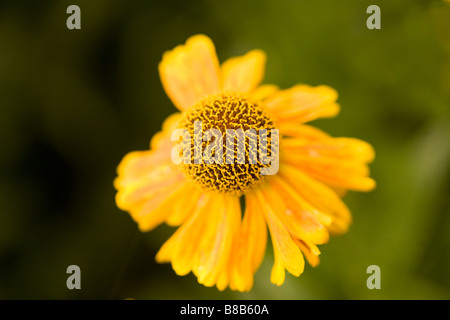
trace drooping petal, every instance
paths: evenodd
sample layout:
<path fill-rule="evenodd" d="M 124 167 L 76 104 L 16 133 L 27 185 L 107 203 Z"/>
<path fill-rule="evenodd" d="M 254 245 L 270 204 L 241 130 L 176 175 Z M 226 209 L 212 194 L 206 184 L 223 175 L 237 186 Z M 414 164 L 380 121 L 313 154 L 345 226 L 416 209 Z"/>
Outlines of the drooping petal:
<path fill-rule="evenodd" d="M 282 163 L 280 165 L 279 176 L 289 183 L 296 192 L 302 196 L 307 201 L 316 208 L 329 215 L 332 217 L 331 225 L 327 227 L 330 232 L 334 234 L 338 234 L 346 232 L 351 222 L 351 216 L 350 211 L 338 195 L 330 188 L 326 185 L 310 177 L 295 166 Z"/>
<path fill-rule="evenodd" d="M 197 204 L 203 193 L 203 189 L 196 184 L 196 183 L 192 181 L 188 181 L 183 185 L 181 193 L 184 201 L 176 201 L 171 209 L 167 218 L 166 223 L 171 226 L 178 226 L 182 224 L 188 217 L 194 214 L 195 210 L 197 210 Z"/>
<path fill-rule="evenodd" d="M 337 115 L 340 109 L 339 105 L 336 102 L 338 96 L 336 90 L 324 85 L 314 87 L 306 85 L 297 85 L 289 89 L 279 91 L 265 100 L 265 104 L 275 117 L 281 130 L 284 125 L 295 124 L 300 124 L 320 118 L 324 118 L 333 117 Z"/>
<path fill-rule="evenodd" d="M 196 256 L 196 263 L 193 272 L 198 277 L 198 281 L 206 286 L 212 286 L 216 284 L 221 273 L 228 273 L 229 260 L 231 253 L 232 245 L 239 231 L 241 220 L 240 206 L 238 197 L 227 195 L 220 195 L 216 201 L 216 213 L 210 213 L 211 217 L 208 221 L 208 225 L 199 244 L 199 251 Z"/>
<path fill-rule="evenodd" d="M 196 205 L 198 206 L 193 215 L 185 221 L 166 243 L 161 248 L 156 257 L 158 262 L 171 262 L 173 268 L 178 275 L 185 275 L 191 271 L 197 276 L 199 283 L 209 287 L 217 284 L 219 289 L 224 289 L 228 283 L 228 268 L 232 245 L 239 231 L 240 225 L 240 210 L 238 198 L 234 196 L 207 193 L 203 193 L 203 199 Z"/>
<path fill-rule="evenodd" d="M 230 288 L 241 292 L 250 290 L 253 284 L 254 274 L 259 267 L 263 259 L 266 247 L 267 237 L 267 228 L 263 214 L 258 209 L 257 200 L 251 192 L 245 196 L 246 202 L 246 206 L 241 228 L 236 242 L 233 247 L 233 253 L 230 267 L 231 271 Z"/>
<path fill-rule="evenodd" d="M 260 50 L 253 50 L 242 56 L 230 58 L 224 62 L 222 66 L 223 86 L 223 91 L 235 91 L 243 93 L 249 92 L 255 89 L 263 79 L 265 70 L 266 56 L 264 52 Z"/>
<path fill-rule="evenodd" d="M 255 190 L 256 195 L 258 198 L 260 207 L 265 216 L 269 229 L 272 241 L 274 252 L 274 263 L 271 274 L 271 282 L 279 286 L 284 283 L 285 277 L 285 269 L 295 276 L 299 276 L 304 271 L 304 258 L 299 248 L 295 243 L 286 227 L 278 217 L 275 212 L 276 208 L 272 208 L 273 204 L 266 200 L 263 194 L 259 191 Z"/>
<path fill-rule="evenodd" d="M 320 260 L 319 258 L 320 252 L 320 251 L 317 246 L 305 240 L 301 240 L 297 239 L 294 238 L 295 243 L 297 244 L 306 258 L 308 262 L 311 266 L 315 267 L 319 264 Z"/>
<path fill-rule="evenodd" d="M 193 268 L 193 257 L 197 248 L 197 244 L 200 240 L 202 234 L 205 229 L 207 215 L 209 207 L 213 204 L 214 200 L 210 193 L 204 193 L 197 203 L 193 215 L 188 218 L 162 246 L 156 256 L 156 261 L 161 263 L 170 261 L 174 270 L 179 275 L 187 275 Z"/>
<path fill-rule="evenodd" d="M 321 212 L 306 201 L 287 183 L 282 179 L 275 175 L 269 182 L 270 188 L 261 188 L 261 191 L 264 195 L 265 199 L 271 203 L 276 208 L 275 213 L 294 237 L 307 240 L 315 244 L 321 244 L 326 243 L 329 239 L 329 235 L 326 226 L 331 224 L 331 217 Z"/>
<path fill-rule="evenodd" d="M 206 35 L 198 35 L 190 37 L 187 41 L 185 45 L 178 46 L 172 50 L 164 53 L 162 60 L 159 65 L 159 72 L 162 84 L 167 94 L 177 108 L 183 110 L 191 106 L 199 99 L 207 95 L 217 93 L 221 89 L 220 74 L 220 67 L 213 42 Z"/>

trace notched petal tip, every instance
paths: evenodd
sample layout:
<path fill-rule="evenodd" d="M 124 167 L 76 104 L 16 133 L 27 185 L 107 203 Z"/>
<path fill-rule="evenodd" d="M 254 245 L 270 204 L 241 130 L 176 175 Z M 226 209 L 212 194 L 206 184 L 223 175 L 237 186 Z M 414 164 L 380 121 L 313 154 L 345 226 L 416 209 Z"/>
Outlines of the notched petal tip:
<path fill-rule="evenodd" d="M 264 77 L 265 70 L 265 66 L 267 58 L 265 52 L 259 49 L 255 49 L 242 56 L 230 58 L 224 62 L 222 66 L 223 90 L 228 91 L 233 91 L 246 93 L 252 91 L 260 84 Z"/>
<path fill-rule="evenodd" d="M 174 104 L 179 110 L 183 110 L 191 106 L 198 100 L 204 96 L 218 92 L 221 86 L 220 67 L 214 45 L 210 38 L 202 34 L 189 37 L 184 45 L 180 45 L 171 50 L 164 53 L 161 61 L 158 66 L 161 81 L 165 91 Z"/>

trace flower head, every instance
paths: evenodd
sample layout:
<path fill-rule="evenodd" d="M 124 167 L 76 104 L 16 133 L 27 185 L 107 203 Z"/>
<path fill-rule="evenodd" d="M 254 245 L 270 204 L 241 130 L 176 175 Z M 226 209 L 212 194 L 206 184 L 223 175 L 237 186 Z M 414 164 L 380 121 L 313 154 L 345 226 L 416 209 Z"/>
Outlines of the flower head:
<path fill-rule="evenodd" d="M 351 221 L 350 212 L 339 196 L 348 190 L 371 191 L 376 184 L 369 176 L 368 164 L 374 159 L 374 151 L 368 143 L 352 138 L 335 138 L 306 123 L 315 119 L 335 116 L 339 111 L 336 91 L 328 86 L 297 85 L 289 89 L 281 90 L 275 85 L 260 85 L 263 78 L 266 59 L 264 52 L 256 49 L 242 56 L 229 59 L 220 65 L 212 41 L 204 35 L 197 35 L 188 39 L 185 44 L 165 53 L 159 66 L 160 77 L 165 91 L 179 111 L 166 119 L 161 130 L 151 140 L 149 150 L 131 152 L 124 157 L 118 168 L 118 176 L 114 183 L 117 190 L 116 201 L 118 207 L 129 212 L 142 231 L 148 231 L 163 223 L 179 227 L 163 245 L 155 258 L 159 262 L 170 262 L 177 275 L 185 275 L 192 271 L 203 285 L 245 291 L 252 289 L 254 276 L 265 255 L 268 229 L 274 249 L 274 263 L 271 275 L 271 282 L 280 286 L 285 281 L 285 270 L 298 277 L 304 270 L 304 256 L 313 267 L 319 263 L 319 245 L 328 242 L 329 235 L 346 232 Z M 174 162 L 174 156 L 183 160 Z M 245 208 L 240 207 L 244 198 Z M 181 129 L 179 136 L 173 134 Z"/>

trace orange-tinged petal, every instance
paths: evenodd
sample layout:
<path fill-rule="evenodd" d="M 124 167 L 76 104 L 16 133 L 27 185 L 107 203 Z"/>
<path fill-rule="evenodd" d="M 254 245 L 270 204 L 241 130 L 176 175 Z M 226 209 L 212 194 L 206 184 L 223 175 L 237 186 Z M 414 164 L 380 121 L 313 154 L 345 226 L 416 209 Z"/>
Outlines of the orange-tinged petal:
<path fill-rule="evenodd" d="M 119 208 L 129 212 L 132 218 L 138 223 L 139 227 L 142 231 L 148 231 L 166 220 L 167 215 L 170 211 L 167 205 L 174 205 L 178 202 L 169 199 L 175 196 L 179 189 L 185 182 L 185 178 L 180 170 L 167 160 L 167 156 L 160 150 L 153 150 L 151 151 L 140 151 L 132 152 L 126 155 L 118 167 L 118 176 L 115 181 L 114 185 L 118 191 L 116 195 L 116 203 Z"/>
<path fill-rule="evenodd" d="M 131 152 L 124 156 L 117 169 L 118 176 L 114 181 L 114 185 L 115 189 L 126 188 L 141 181 L 147 175 L 154 175 L 153 170 L 159 168 L 167 168 L 164 170 L 172 170 L 175 168 L 171 160 L 171 153 L 173 146 L 171 139 L 172 130 L 177 127 L 181 117 L 181 113 L 175 113 L 166 118 L 163 124 L 162 130 L 156 133 L 152 138 L 150 144 L 150 150 L 142 151 L 137 151 Z"/>
<path fill-rule="evenodd" d="M 148 150 L 146 151 L 134 151 L 126 154 L 120 163 L 117 169 L 118 176 L 114 181 L 114 186 L 116 189 L 123 188 L 139 183 L 142 179 L 143 173 L 151 175 L 153 170 L 159 168 L 159 170 L 165 168 L 161 165 L 168 165 L 168 159 L 167 155 L 161 152 L 157 152 Z M 170 153 L 169 158 L 170 160 Z"/>
<path fill-rule="evenodd" d="M 121 209 L 126 210 L 135 203 L 151 198 L 155 195 L 173 187 L 175 184 L 184 180 L 184 178 L 181 172 L 172 166 L 163 164 L 158 167 L 154 168 L 150 171 L 142 171 L 142 175 L 140 179 L 137 179 L 131 184 L 126 185 L 122 184 L 123 187 L 120 187 L 116 196 L 117 204 Z M 122 181 L 127 181 L 125 177 Z"/>
<path fill-rule="evenodd" d="M 285 275 L 284 268 L 286 270 L 295 276 L 299 276 L 304 271 L 304 259 L 300 250 L 292 238 L 288 230 L 272 209 L 271 204 L 265 199 L 263 194 L 259 191 L 255 190 L 257 196 L 259 201 L 259 205 L 264 213 L 269 229 L 274 250 L 274 264 L 271 275 L 271 282 L 277 285 L 281 285 L 284 281 Z"/>
<path fill-rule="evenodd" d="M 121 167 L 122 175 L 118 176 L 116 185 L 118 189 L 116 196 L 116 203 L 119 208 L 129 212 L 131 216 L 138 224 L 141 231 L 147 231 L 164 222 L 171 210 L 183 196 L 180 192 L 185 183 L 185 179 L 182 173 L 175 167 L 169 163 L 163 163 L 156 167 L 145 168 L 145 161 L 152 162 L 151 151 L 149 156 L 144 152 L 135 152 L 126 159 L 126 163 Z M 140 177 L 132 175 L 138 172 L 142 173 Z M 141 168 L 136 172 L 136 167 Z"/>
<path fill-rule="evenodd" d="M 170 129 L 177 124 L 179 118 L 179 114 L 175 114 L 167 118 L 163 125 L 163 130 L 157 133 L 151 140 L 151 150 L 130 152 L 122 160 L 117 169 L 118 175 L 113 184 L 117 190 L 116 199 L 117 206 L 121 209 L 129 212 L 131 216 L 138 224 L 141 231 L 147 231 L 164 222 L 173 208 L 180 205 L 179 201 L 184 202 L 182 191 L 185 187 L 186 180 L 182 172 L 172 163 L 170 155 L 171 155 L 172 143 L 170 140 Z"/>
<path fill-rule="evenodd" d="M 266 56 L 264 52 L 260 50 L 253 50 L 242 56 L 230 58 L 224 62 L 222 66 L 223 86 L 223 90 L 228 91 L 235 91 L 245 93 L 249 92 L 255 89 L 263 79 L 265 70 Z"/>
<path fill-rule="evenodd" d="M 167 94 L 177 108 L 183 110 L 191 106 L 199 99 L 207 95 L 217 93 L 221 89 L 220 76 L 220 67 L 213 42 L 206 35 L 198 35 L 190 37 L 187 41 L 185 45 L 178 46 L 172 50 L 164 53 L 162 60 L 159 65 L 159 72 L 162 84 Z"/>
<path fill-rule="evenodd" d="M 375 186 L 375 181 L 369 177 L 369 168 L 367 164 L 374 160 L 375 153 L 371 145 L 361 140 L 352 138 L 339 138 L 325 137 L 314 140 L 300 136 L 293 138 L 288 138 L 283 140 L 283 152 L 279 161 L 288 163 L 304 171 L 316 179 L 321 181 L 329 185 L 337 190 L 344 191 L 348 189 L 360 191 L 371 191 Z"/>
<path fill-rule="evenodd" d="M 299 124 L 311 121 L 320 118 L 335 117 L 338 113 L 340 108 L 336 101 L 338 96 L 336 90 L 324 85 L 313 87 L 306 85 L 298 85 L 288 89 L 279 91 L 264 101 L 269 109 L 277 118 L 277 122 L 281 131 L 284 124 L 285 125 L 296 123 Z"/>
<path fill-rule="evenodd" d="M 254 274 L 259 267 L 263 259 L 266 247 L 267 237 L 267 228 L 263 214 L 258 209 L 255 197 L 250 193 L 245 196 L 246 202 L 246 206 L 244 216 L 238 237 L 233 247 L 233 253 L 231 263 L 231 273 L 230 288 L 241 292 L 250 290 L 253 284 Z"/>

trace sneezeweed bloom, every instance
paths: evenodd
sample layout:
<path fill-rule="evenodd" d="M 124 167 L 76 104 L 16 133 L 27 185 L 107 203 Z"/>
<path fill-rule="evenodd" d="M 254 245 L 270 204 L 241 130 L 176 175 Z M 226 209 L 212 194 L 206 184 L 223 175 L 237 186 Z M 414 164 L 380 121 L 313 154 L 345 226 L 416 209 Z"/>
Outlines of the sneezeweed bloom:
<path fill-rule="evenodd" d="M 142 231 L 148 231 L 163 223 L 180 227 L 162 246 L 156 257 L 157 262 L 170 262 L 177 275 L 185 275 L 192 271 L 201 284 L 222 290 L 229 286 L 232 290 L 247 291 L 253 286 L 254 276 L 264 257 L 269 233 L 274 251 L 274 263 L 271 274 L 271 282 L 277 285 L 283 284 L 286 270 L 296 277 L 304 271 L 304 257 L 313 267 L 319 263 L 319 245 L 326 243 L 330 235 L 346 233 L 351 221 L 351 214 L 340 198 L 347 190 L 370 191 L 376 184 L 369 176 L 368 164 L 374 159 L 374 150 L 368 143 L 352 138 L 335 138 L 320 130 L 304 123 L 320 118 L 335 117 L 339 111 L 336 91 L 327 86 L 296 85 L 284 91 L 272 84 L 260 85 L 263 78 L 266 59 L 264 51 L 254 50 L 242 56 L 231 58 L 220 65 L 212 41 L 204 35 L 197 35 L 188 39 L 185 44 L 165 53 L 159 66 L 159 73 L 165 91 L 179 111 L 166 119 L 161 130 L 151 140 L 149 150 L 131 152 L 124 157 L 118 168 L 118 176 L 113 184 L 117 190 L 116 201 L 119 208 L 129 212 Z M 231 129 L 244 131 L 265 129 L 280 132 L 277 141 L 269 139 L 269 143 L 275 144 L 279 165 L 273 175 L 262 175 L 263 162 L 252 163 L 236 161 L 217 163 L 173 162 L 171 153 L 186 152 L 174 148 L 180 141 L 172 138 L 176 129 L 183 129 L 192 135 L 216 128 L 222 132 Z M 185 154 L 189 157 L 196 152 L 205 153 L 211 140 L 204 139 Z M 251 145 L 247 136 L 245 157 L 249 158 Z M 220 148 L 227 149 L 225 138 Z M 221 156 L 226 159 L 225 149 Z"/>

